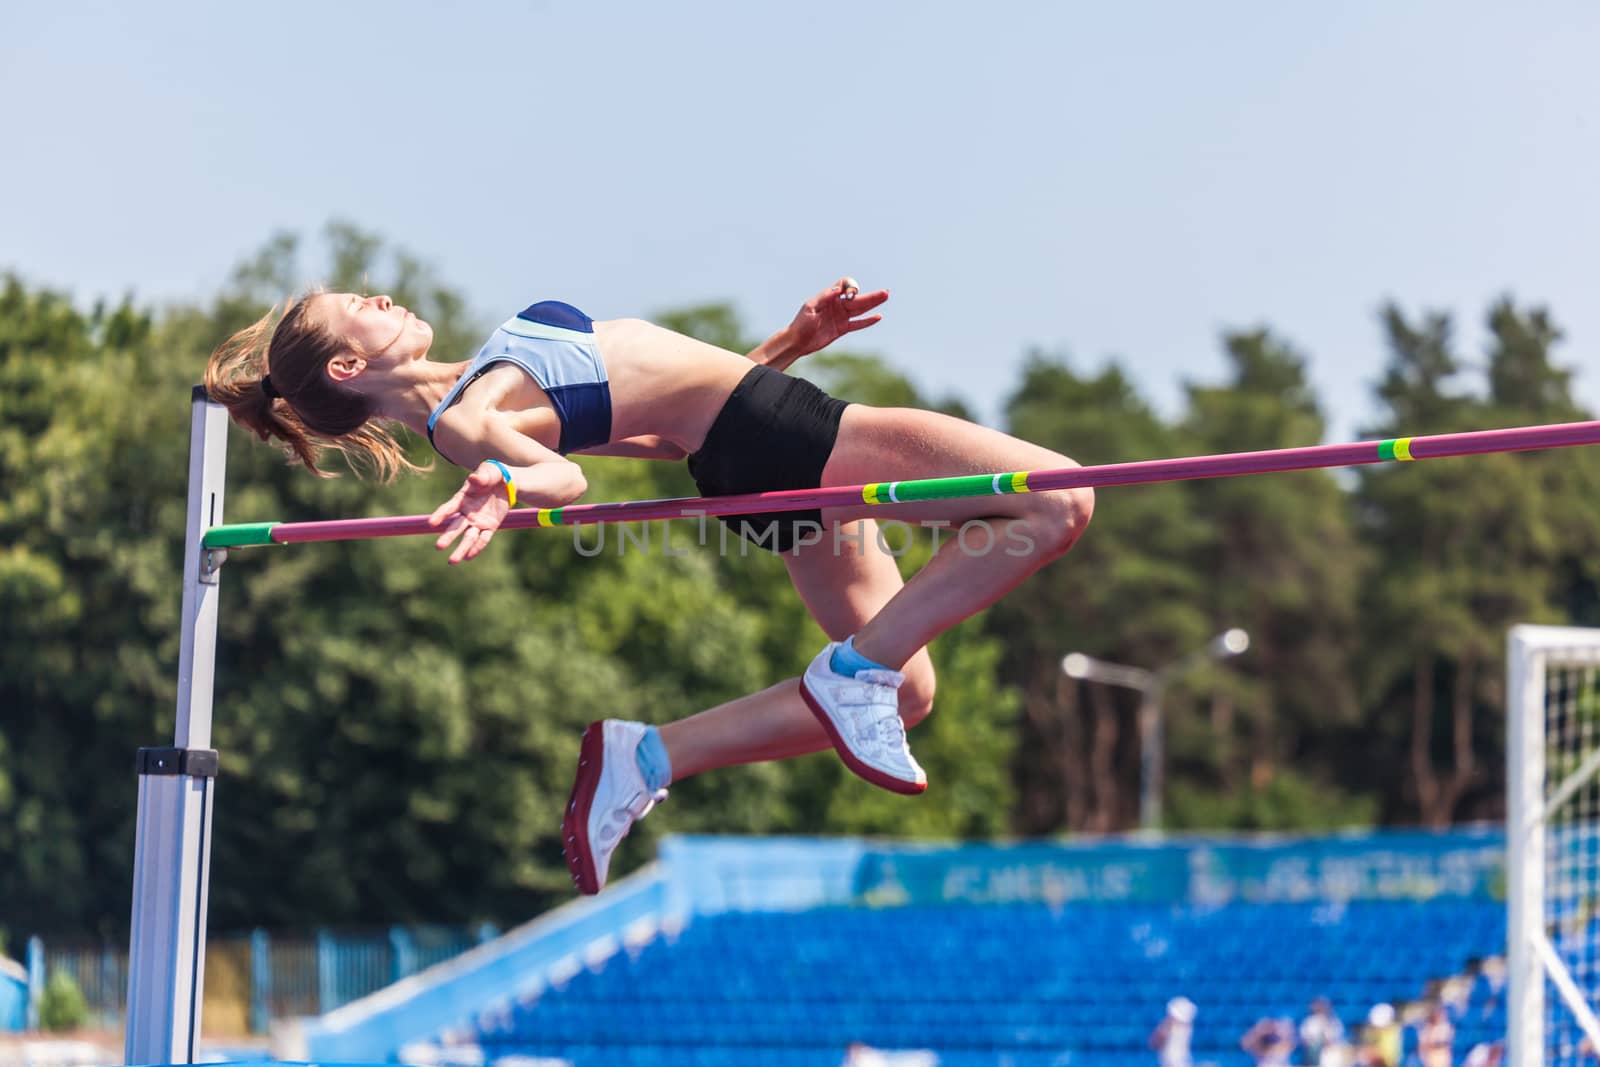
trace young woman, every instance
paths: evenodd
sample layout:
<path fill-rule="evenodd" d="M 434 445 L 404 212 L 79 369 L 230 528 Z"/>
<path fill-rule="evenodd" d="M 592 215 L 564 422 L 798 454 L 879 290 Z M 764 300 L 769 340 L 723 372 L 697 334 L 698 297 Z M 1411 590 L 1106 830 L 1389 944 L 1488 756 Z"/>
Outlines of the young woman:
<path fill-rule="evenodd" d="M 554 508 L 579 499 L 587 485 L 573 454 L 684 460 L 704 496 L 1069 466 L 1068 458 L 981 426 L 938 413 L 843 403 L 783 371 L 800 357 L 878 321 L 886 291 L 863 294 L 846 278 L 805 303 L 791 324 L 744 357 L 637 319 L 598 321 L 559 301 L 534 304 L 500 325 L 470 362 L 431 362 L 429 325 L 385 296 L 317 292 L 292 305 L 274 327 L 271 315 L 231 338 L 211 357 L 206 389 L 239 422 L 318 474 L 319 453 L 331 446 L 388 477 L 412 466 L 386 427 L 396 422 L 428 437 L 441 456 L 471 472 L 460 490 L 431 516 L 453 565 L 483 552 L 513 504 Z M 709 769 L 835 748 L 852 771 L 878 786 L 909 795 L 923 792 L 927 779 L 910 752 L 904 731 L 931 711 L 935 676 L 925 647 L 932 638 L 988 605 L 1073 545 L 1091 516 L 1094 495 L 1087 489 L 886 506 L 893 520 L 952 527 L 987 519 L 983 539 L 948 536 L 927 566 L 905 583 L 892 556 L 876 549 L 878 504 L 725 519 L 739 534 L 781 554 L 797 591 L 830 641 L 802 676 L 661 727 L 615 720 L 593 723 L 586 732 L 562 836 L 569 867 L 582 893 L 599 892 L 618 842 L 675 781 Z"/>

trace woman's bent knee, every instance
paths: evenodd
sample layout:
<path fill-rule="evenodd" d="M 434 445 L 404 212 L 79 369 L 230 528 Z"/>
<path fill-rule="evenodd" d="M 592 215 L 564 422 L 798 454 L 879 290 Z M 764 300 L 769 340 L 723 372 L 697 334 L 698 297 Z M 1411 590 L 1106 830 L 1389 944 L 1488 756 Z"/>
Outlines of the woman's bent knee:
<path fill-rule="evenodd" d="M 902 669 L 905 680 L 899 689 L 899 707 L 901 718 L 907 726 L 914 726 L 926 718 L 931 711 L 935 694 L 936 682 L 935 672 L 928 653 L 925 648 L 918 651 Z"/>
<path fill-rule="evenodd" d="M 1068 498 L 1068 508 L 1070 512 L 1071 540 L 1075 542 L 1083 533 L 1092 517 L 1095 504 L 1095 493 L 1092 487 L 1083 487 L 1063 492 Z"/>
<path fill-rule="evenodd" d="M 1047 492 L 1039 496 L 1029 517 L 1030 532 L 1036 544 L 1036 550 L 1049 559 L 1054 559 L 1066 553 L 1082 535 L 1092 517 L 1094 506 L 1094 492 L 1091 487 Z"/>

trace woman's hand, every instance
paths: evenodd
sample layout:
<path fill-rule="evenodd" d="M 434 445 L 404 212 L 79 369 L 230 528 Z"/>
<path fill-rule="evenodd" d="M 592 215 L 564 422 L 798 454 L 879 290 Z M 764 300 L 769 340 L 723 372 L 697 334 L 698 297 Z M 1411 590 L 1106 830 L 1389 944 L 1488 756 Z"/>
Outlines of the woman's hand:
<path fill-rule="evenodd" d="M 788 329 L 795 358 L 823 349 L 844 335 L 870 327 L 883 319 L 881 314 L 867 314 L 887 301 L 889 293 L 885 290 L 861 294 L 854 278 L 845 277 L 809 300 L 802 306 Z"/>
<path fill-rule="evenodd" d="M 883 319 L 880 314 L 868 314 L 888 300 L 887 290 L 861 294 L 854 279 L 846 277 L 813 297 L 802 305 L 791 324 L 750 353 L 751 358 L 781 371 L 801 357 L 823 349 L 844 335 L 870 327 Z"/>
<path fill-rule="evenodd" d="M 436 548 L 446 550 L 459 535 L 460 540 L 448 560 L 452 564 L 471 559 L 484 549 L 511 509 L 503 475 L 496 465 L 486 462 L 481 464 L 470 474 L 457 492 L 429 516 L 429 524 L 436 527 L 442 524 L 446 527 L 436 541 Z"/>

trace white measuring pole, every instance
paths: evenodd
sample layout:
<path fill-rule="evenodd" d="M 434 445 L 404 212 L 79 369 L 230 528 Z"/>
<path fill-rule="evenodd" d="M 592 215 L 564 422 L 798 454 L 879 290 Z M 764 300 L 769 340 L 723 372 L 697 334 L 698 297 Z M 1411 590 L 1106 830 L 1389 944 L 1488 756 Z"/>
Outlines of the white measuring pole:
<path fill-rule="evenodd" d="M 171 748 L 142 748 L 138 754 L 138 812 L 132 908 L 125 1060 L 129 1064 L 193 1064 L 201 1028 L 213 796 L 218 754 L 210 748 L 220 566 L 226 552 L 201 548 L 203 531 L 223 520 L 227 420 L 225 408 L 208 400 L 202 386 L 193 389 L 182 603 L 182 629 L 175 737 Z"/>

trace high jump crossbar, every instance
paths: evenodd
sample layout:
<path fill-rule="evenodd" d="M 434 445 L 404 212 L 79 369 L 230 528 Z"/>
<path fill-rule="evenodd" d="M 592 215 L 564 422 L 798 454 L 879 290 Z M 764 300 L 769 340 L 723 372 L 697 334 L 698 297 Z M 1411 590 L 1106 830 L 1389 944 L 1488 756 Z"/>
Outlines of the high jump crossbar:
<path fill-rule="evenodd" d="M 1258 451 L 1032 471 L 950 477 L 701 498 L 683 498 L 516 509 L 500 524 L 502 529 L 568 526 L 602 523 L 724 516 L 752 513 L 898 503 L 1233 476 L 1600 444 L 1600 420 Z M 264 522 L 213 526 L 204 533 L 202 547 L 208 549 L 375 538 L 438 533 L 424 515 L 304 522 Z"/>

